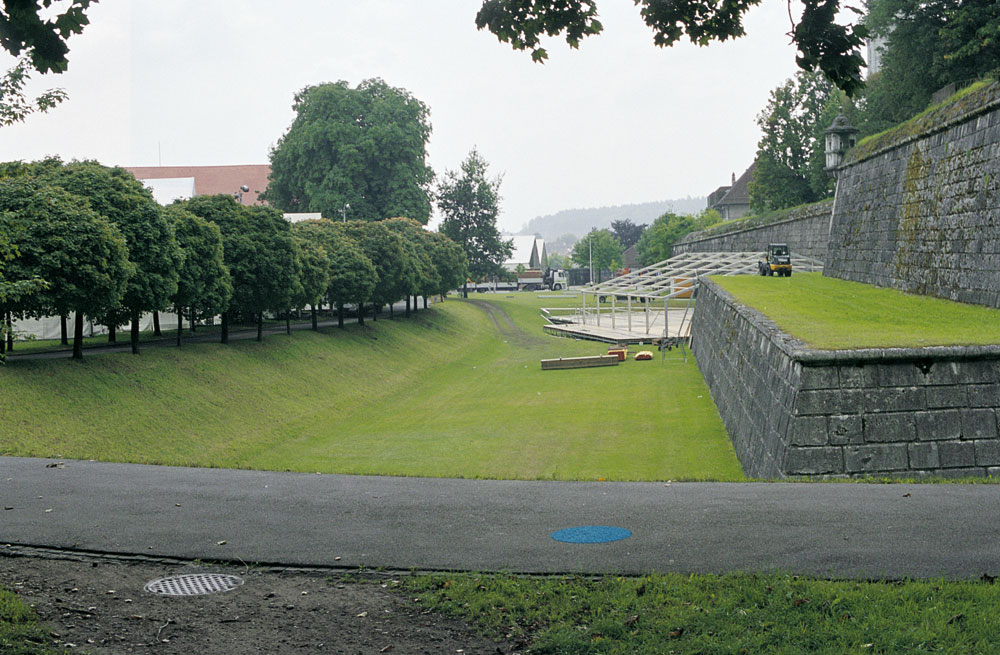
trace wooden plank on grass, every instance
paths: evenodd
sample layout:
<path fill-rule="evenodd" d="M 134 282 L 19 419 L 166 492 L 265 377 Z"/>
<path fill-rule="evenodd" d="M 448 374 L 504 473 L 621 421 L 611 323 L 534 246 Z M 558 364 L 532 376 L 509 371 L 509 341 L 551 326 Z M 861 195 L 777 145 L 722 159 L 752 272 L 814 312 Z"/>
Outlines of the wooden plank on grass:
<path fill-rule="evenodd" d="M 552 370 L 582 368 L 604 366 L 613 366 L 619 364 L 619 357 L 616 355 L 599 355 L 595 356 L 590 356 L 550 359 L 545 359 L 541 360 L 541 364 L 542 370 Z"/>

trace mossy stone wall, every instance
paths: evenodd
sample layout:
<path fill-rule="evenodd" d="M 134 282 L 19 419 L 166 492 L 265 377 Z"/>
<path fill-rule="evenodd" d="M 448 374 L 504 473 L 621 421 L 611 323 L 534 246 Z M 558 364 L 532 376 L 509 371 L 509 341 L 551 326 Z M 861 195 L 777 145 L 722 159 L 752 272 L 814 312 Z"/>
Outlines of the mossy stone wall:
<path fill-rule="evenodd" d="M 983 87 L 867 143 L 863 141 L 840 170 L 824 274 L 850 280 L 1000 308 L 1000 86 L 994 83 Z"/>

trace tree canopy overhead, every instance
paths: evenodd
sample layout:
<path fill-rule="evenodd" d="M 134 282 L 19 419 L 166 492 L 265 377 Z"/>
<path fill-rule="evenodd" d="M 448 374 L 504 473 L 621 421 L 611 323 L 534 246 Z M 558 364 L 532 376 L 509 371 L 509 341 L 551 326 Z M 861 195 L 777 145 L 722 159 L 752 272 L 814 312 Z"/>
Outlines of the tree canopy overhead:
<path fill-rule="evenodd" d="M 530 50 L 534 61 L 544 61 L 548 54 L 540 44 L 540 37 L 565 34 L 566 42 L 576 49 L 584 37 L 600 33 L 604 27 L 598 19 L 597 0 L 484 0 L 476 18 L 477 28 L 488 30 L 517 50 Z M 802 0 L 803 12 L 799 22 L 793 25 L 790 35 L 799 50 L 795 62 L 806 71 L 821 70 L 840 88 L 852 95 L 863 87 L 862 70 L 864 63 L 860 50 L 867 32 L 863 25 L 844 26 L 834 22 L 840 11 L 840 0 Z M 644 21 L 652 30 L 654 44 L 663 47 L 672 45 L 686 35 L 693 43 L 704 46 L 714 41 L 723 41 L 744 36 L 743 17 L 749 8 L 759 4 L 761 0 L 634 0 Z"/>
<path fill-rule="evenodd" d="M 58 2 L 54 0 L 3 0 L 0 10 L 0 45 L 14 56 L 27 53 L 33 67 L 43 73 L 51 72 L 60 73 L 67 69 L 69 49 L 66 42 L 71 35 L 80 33 L 89 22 L 85 12 L 95 0 L 73 0 Z M 52 7 L 56 7 L 56 11 L 48 11 Z"/>
<path fill-rule="evenodd" d="M 426 162 L 426 148 L 431 132 L 428 107 L 404 89 L 392 87 L 378 78 L 366 80 L 353 89 L 345 81 L 308 86 L 295 95 L 296 118 L 271 152 L 271 177 L 265 197 L 274 206 L 289 212 L 319 212 L 330 218 L 340 218 L 347 204 L 346 219 L 376 220 L 405 215 L 426 224 L 431 212 L 429 190 L 434 174 Z"/>

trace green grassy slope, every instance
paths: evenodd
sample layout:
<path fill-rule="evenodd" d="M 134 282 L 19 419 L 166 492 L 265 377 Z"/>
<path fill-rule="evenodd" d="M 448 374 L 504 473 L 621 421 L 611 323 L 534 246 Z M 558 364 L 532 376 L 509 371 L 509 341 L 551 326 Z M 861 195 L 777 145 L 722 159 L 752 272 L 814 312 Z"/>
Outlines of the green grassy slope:
<path fill-rule="evenodd" d="M 543 336 L 537 307 L 558 302 L 527 294 L 467 302 L 451 300 L 406 319 L 268 337 L 264 343 L 192 344 L 180 348 L 147 348 L 140 357 L 122 354 L 87 357 L 82 363 L 65 360 L 17 361 L 0 370 L 0 384 L 6 399 L 0 433 L 0 453 L 180 465 L 349 473 L 457 477 L 646 480 L 669 479 L 742 480 L 740 468 L 694 360 L 671 352 L 664 362 L 627 362 L 617 367 L 563 371 L 540 371 L 539 358 L 603 353 L 604 345 Z"/>
<path fill-rule="evenodd" d="M 756 309 L 771 319 L 787 333 L 818 349 L 851 349 L 881 347 L 917 347 L 947 345 L 977 345 L 1000 344 L 1000 310 L 924 296 L 906 294 L 899 291 L 826 277 L 818 273 L 797 273 L 789 278 L 746 276 L 714 277 L 713 280 L 743 303 Z"/>

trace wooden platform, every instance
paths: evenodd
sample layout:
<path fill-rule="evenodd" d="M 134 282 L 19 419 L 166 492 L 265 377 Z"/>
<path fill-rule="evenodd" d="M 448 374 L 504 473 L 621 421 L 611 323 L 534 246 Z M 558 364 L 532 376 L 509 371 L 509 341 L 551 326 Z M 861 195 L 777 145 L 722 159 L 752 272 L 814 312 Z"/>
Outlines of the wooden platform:
<path fill-rule="evenodd" d="M 541 366 L 542 370 L 552 370 L 581 368 L 618 365 L 619 361 L 618 355 L 598 355 L 594 356 L 587 356 L 552 359 L 545 359 L 541 360 Z"/>
<path fill-rule="evenodd" d="M 615 327 L 611 328 L 609 316 L 603 316 L 601 326 L 596 325 L 592 316 L 587 324 L 572 322 L 570 316 L 550 318 L 561 322 L 543 326 L 543 331 L 548 335 L 590 340 L 613 344 L 646 344 L 653 343 L 663 337 L 663 319 L 661 314 L 657 323 L 651 327 L 650 333 L 645 333 L 645 316 L 639 312 L 633 312 L 633 329 L 629 330 L 620 313 L 616 318 Z M 669 328 L 667 337 L 673 339 L 687 339 L 690 334 L 690 311 L 685 320 L 685 311 L 681 309 L 671 309 L 669 313 Z"/>

